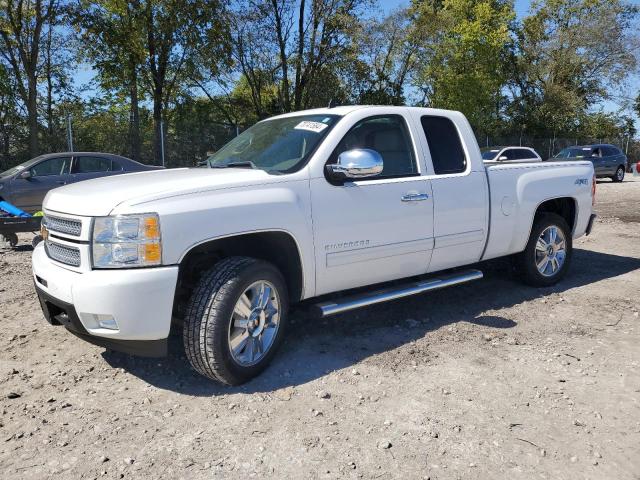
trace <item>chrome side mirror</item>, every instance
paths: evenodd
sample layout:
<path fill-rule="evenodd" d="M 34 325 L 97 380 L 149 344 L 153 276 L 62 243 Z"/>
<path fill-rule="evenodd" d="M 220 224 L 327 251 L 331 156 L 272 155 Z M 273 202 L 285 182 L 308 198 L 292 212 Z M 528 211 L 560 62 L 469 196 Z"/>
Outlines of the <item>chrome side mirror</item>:
<path fill-rule="evenodd" d="M 18 174 L 18 178 L 23 179 L 29 179 L 33 176 L 30 170 L 31 169 L 26 169 L 24 170 Z"/>
<path fill-rule="evenodd" d="M 504 155 L 500 156 L 498 159 L 499 161 L 503 161 L 508 160 L 508 157 Z"/>
<path fill-rule="evenodd" d="M 351 179 L 357 179 L 371 177 L 378 175 L 383 171 L 383 161 L 382 157 L 377 151 L 369 149 L 353 149 L 344 152 L 339 155 L 336 164 L 330 164 L 326 166 L 327 172 L 332 178 L 340 180 Z"/>

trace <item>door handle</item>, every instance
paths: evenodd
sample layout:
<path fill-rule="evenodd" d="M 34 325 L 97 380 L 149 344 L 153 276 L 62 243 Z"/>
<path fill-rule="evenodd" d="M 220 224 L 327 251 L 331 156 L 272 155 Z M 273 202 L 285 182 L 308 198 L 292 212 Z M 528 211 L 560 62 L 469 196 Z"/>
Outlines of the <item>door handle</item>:
<path fill-rule="evenodd" d="M 428 199 L 429 195 L 426 193 L 407 193 L 401 197 L 401 201 L 404 202 L 410 202 L 423 201 Z"/>

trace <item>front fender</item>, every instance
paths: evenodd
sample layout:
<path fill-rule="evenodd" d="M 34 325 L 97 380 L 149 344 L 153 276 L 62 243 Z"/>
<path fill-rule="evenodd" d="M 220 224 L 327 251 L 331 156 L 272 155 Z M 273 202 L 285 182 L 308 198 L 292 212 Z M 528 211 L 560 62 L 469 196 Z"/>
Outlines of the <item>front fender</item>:
<path fill-rule="evenodd" d="M 157 212 L 160 216 L 163 250 L 163 265 L 178 265 L 188 252 L 199 244 L 223 238 L 250 233 L 274 231 L 285 232 L 295 240 L 301 256 L 305 297 L 313 296 L 315 289 L 315 277 L 309 185 L 308 180 L 298 180 L 257 186 L 230 188 L 206 192 L 192 193 L 153 201 L 136 207 L 138 211 Z"/>

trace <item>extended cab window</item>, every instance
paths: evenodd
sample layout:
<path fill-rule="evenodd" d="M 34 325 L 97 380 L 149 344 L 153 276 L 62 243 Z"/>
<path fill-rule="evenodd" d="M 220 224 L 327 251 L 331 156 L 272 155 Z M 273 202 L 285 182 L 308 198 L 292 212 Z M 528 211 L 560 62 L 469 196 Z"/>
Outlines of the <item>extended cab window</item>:
<path fill-rule="evenodd" d="M 31 167 L 30 169 L 32 176 L 37 177 L 42 176 L 61 175 L 65 175 L 69 173 L 70 158 L 66 157 L 60 157 L 45 160 Z"/>
<path fill-rule="evenodd" d="M 73 169 L 73 173 L 81 173 L 104 172 L 111 171 L 111 160 L 100 157 L 86 156 L 76 158 L 75 164 Z"/>
<path fill-rule="evenodd" d="M 466 170 L 467 161 L 461 141 L 454 123 L 449 119 L 445 117 L 435 116 L 421 116 L 421 122 L 427 141 L 431 155 L 435 173 L 438 175 L 460 173 Z"/>
<path fill-rule="evenodd" d="M 371 178 L 388 178 L 417 175 L 418 172 L 411 142 L 405 122 L 401 115 L 384 115 L 366 118 L 356 123 L 342 139 L 330 157 L 328 164 L 336 163 L 339 155 L 347 150 L 358 149 L 369 149 L 377 151 L 383 158 L 383 173 Z"/>

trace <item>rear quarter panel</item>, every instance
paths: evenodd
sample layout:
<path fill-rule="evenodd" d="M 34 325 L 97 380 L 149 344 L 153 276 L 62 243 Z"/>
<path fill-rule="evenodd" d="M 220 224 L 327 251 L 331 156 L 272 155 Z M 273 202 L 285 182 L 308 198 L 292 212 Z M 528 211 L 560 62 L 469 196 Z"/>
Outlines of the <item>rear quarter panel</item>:
<path fill-rule="evenodd" d="M 556 198 L 569 197 L 575 201 L 576 213 L 572 235 L 576 238 L 584 235 L 592 210 L 591 188 L 594 171 L 591 162 L 571 162 L 545 162 L 541 163 L 488 166 L 487 171 L 491 200 L 490 231 L 486 250 L 483 259 L 489 259 L 521 252 L 525 247 L 528 240 L 537 208 L 544 202 Z"/>

